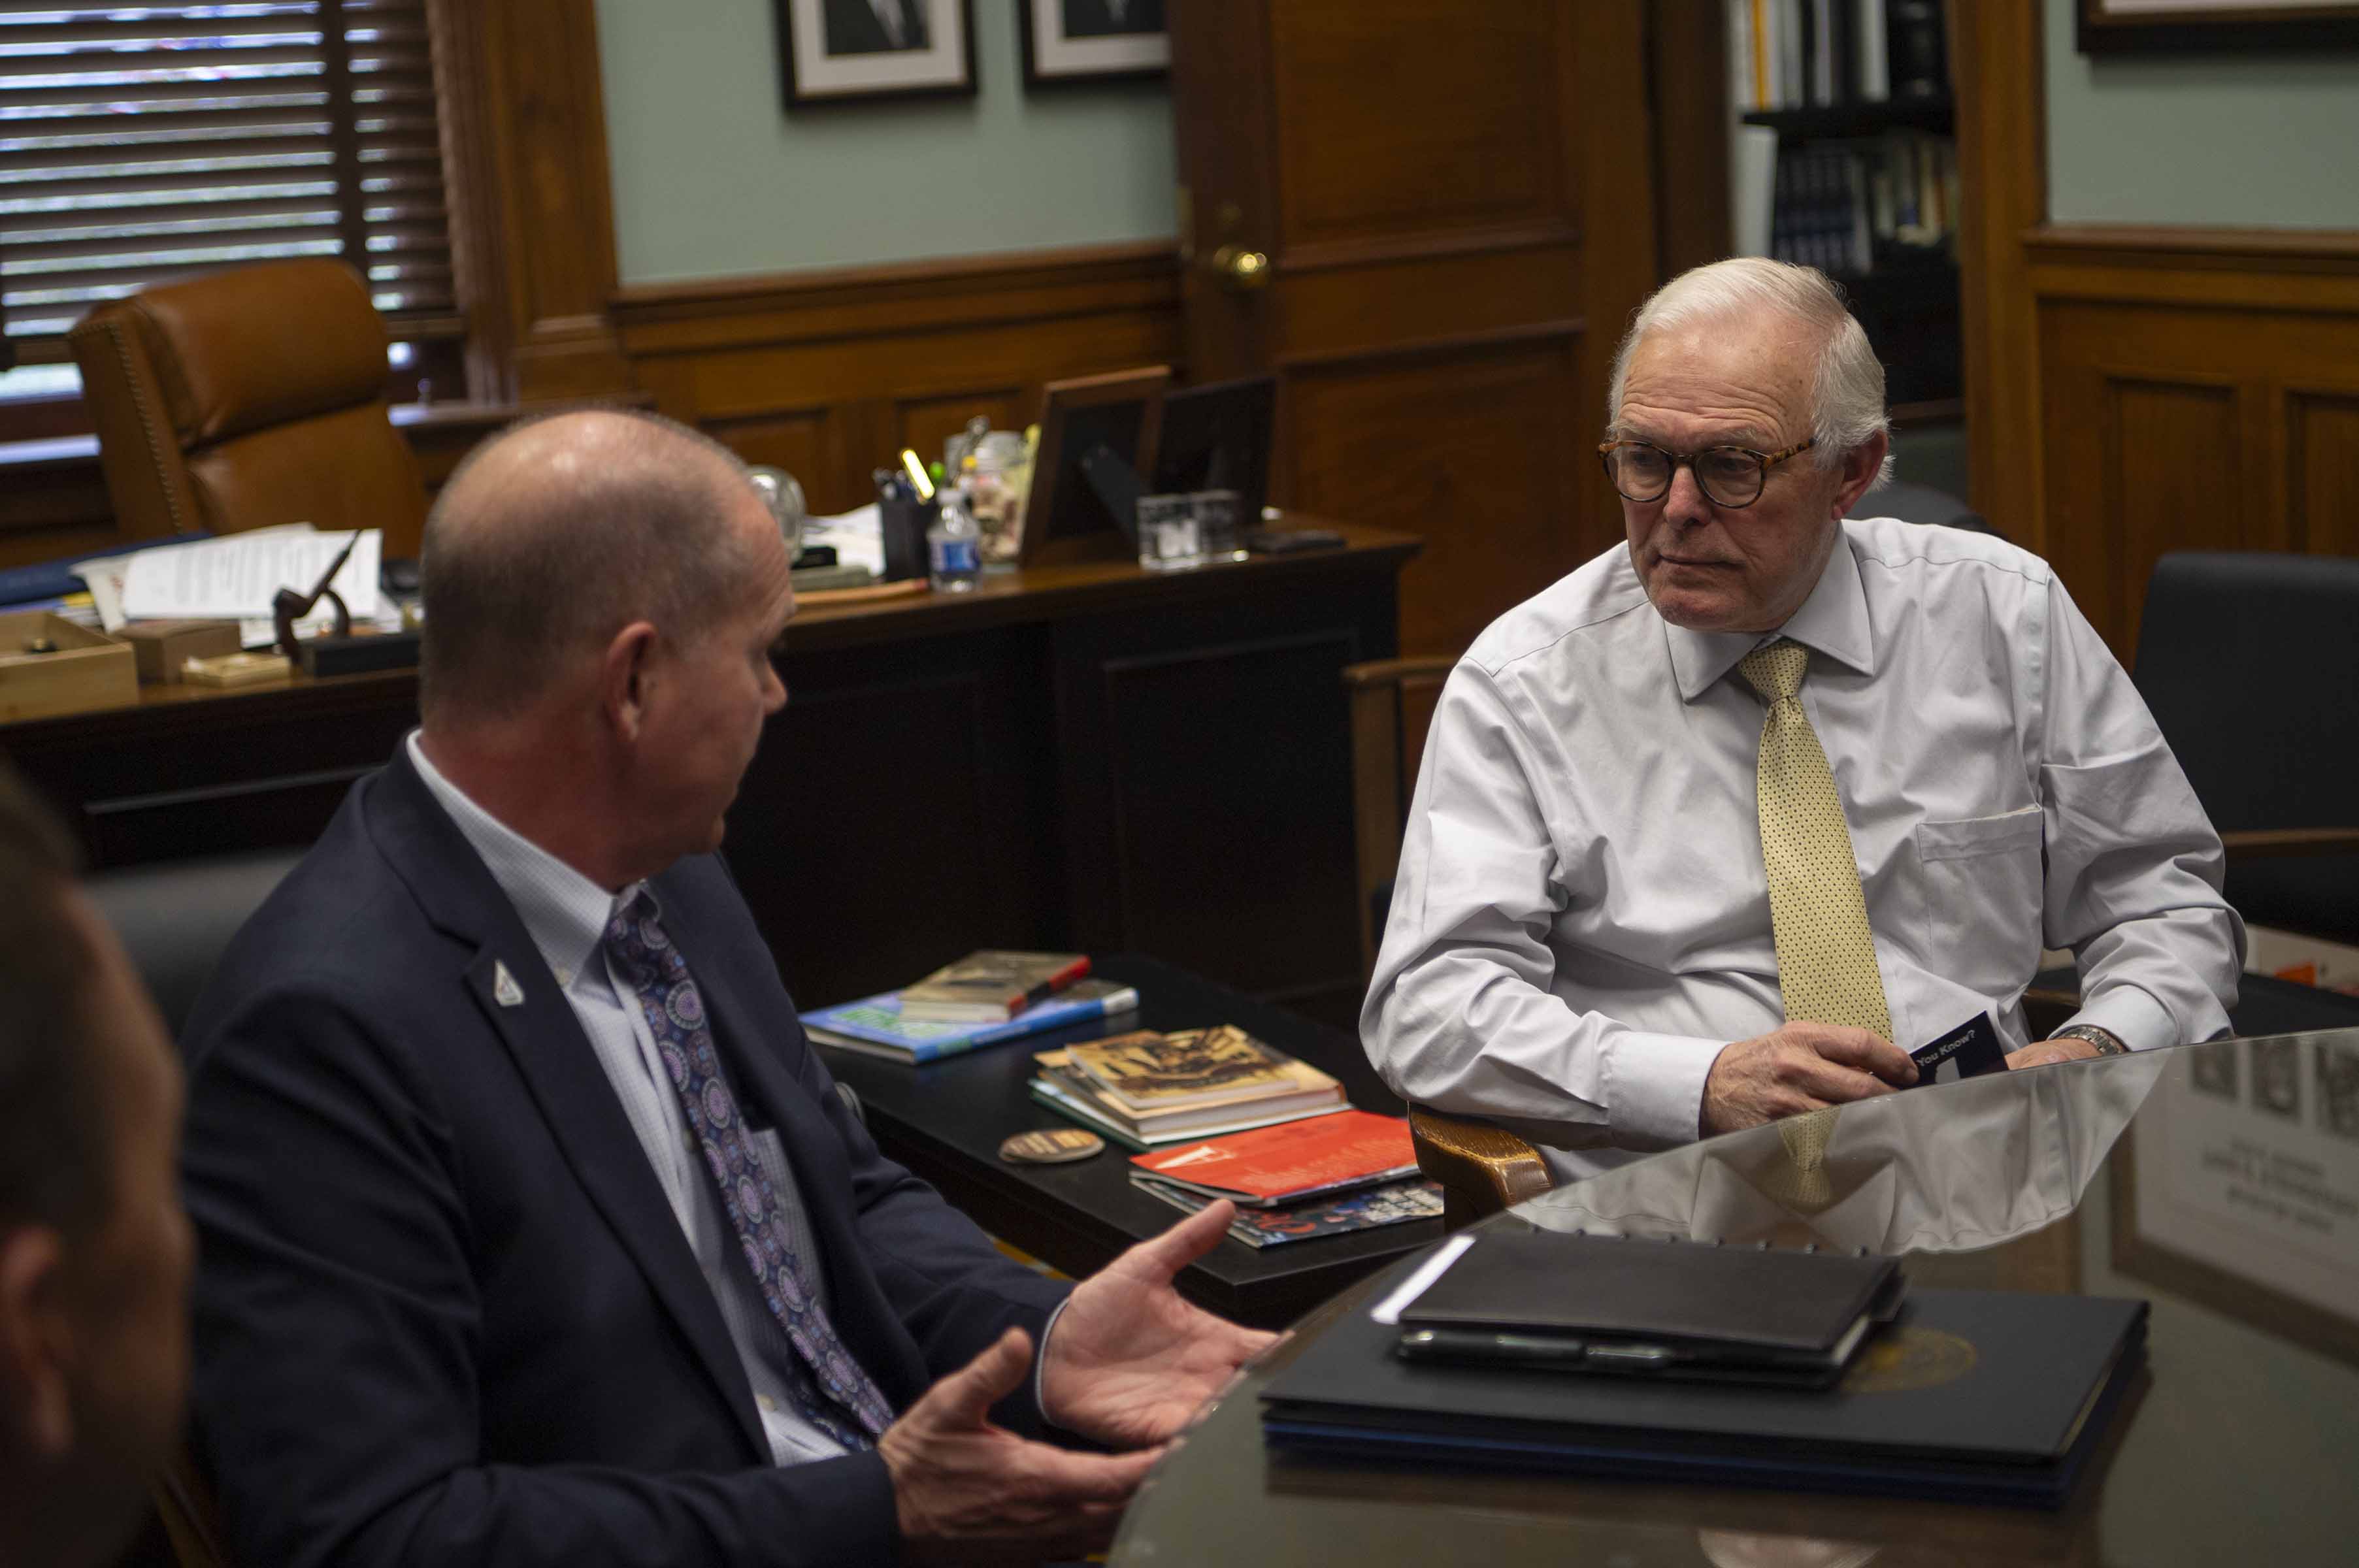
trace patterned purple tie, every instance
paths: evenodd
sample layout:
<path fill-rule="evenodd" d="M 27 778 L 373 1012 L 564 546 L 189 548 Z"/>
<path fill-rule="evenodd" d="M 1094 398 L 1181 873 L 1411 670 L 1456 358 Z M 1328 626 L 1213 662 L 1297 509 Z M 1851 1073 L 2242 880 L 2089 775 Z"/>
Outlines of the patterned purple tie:
<path fill-rule="evenodd" d="M 653 900 L 643 892 L 611 917 L 603 943 L 614 973 L 635 995 L 759 1291 L 799 1359 L 788 1379 L 802 1415 L 850 1450 L 867 1449 L 893 1418 L 881 1392 L 843 1346 L 822 1313 L 788 1238 L 776 1188 L 750 1150 L 734 1095 L 723 1074 L 701 997 L 684 959 L 659 926 Z"/>

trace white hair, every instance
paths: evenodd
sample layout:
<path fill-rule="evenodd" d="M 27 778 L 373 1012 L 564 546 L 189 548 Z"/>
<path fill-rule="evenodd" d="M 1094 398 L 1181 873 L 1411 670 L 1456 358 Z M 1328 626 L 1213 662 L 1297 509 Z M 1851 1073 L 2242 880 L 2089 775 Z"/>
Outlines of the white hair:
<path fill-rule="evenodd" d="M 1861 325 L 1849 311 L 1840 287 L 1818 269 L 1757 257 L 1734 257 L 1691 269 L 1664 285 L 1639 307 L 1614 355 L 1609 390 L 1611 432 L 1617 438 L 1627 369 L 1636 344 L 1649 332 L 1701 320 L 1773 309 L 1821 339 L 1811 393 L 1812 460 L 1821 470 L 1835 467 L 1850 453 L 1890 428 L 1885 406 L 1885 373 Z M 1870 489 L 1888 481 L 1892 460 L 1888 450 Z"/>

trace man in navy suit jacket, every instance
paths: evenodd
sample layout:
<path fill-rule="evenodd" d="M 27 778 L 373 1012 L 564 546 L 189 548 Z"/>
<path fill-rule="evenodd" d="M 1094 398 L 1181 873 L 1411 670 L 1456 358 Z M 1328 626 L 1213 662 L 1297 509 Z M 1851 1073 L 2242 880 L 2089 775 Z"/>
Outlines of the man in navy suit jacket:
<path fill-rule="evenodd" d="M 844 1564 L 1082 1550 L 1104 1538 L 1158 1447 L 1266 1339 L 1181 1303 L 1171 1276 L 1218 1241 L 1230 1212 L 1215 1205 L 1070 1291 L 1017 1266 L 872 1142 L 805 1041 L 773 961 L 715 850 L 738 780 L 783 692 L 768 655 L 793 608 L 784 543 L 734 458 L 694 432 L 642 416 L 604 413 L 543 419 L 493 442 L 448 485 L 426 533 L 423 728 L 353 792 L 317 847 L 240 935 L 191 1019 L 186 1188 L 203 1243 L 196 1296 L 197 1435 L 240 1561 L 273 1564 Z M 1127 1453 L 1075 1453 L 1058 1433 Z"/>

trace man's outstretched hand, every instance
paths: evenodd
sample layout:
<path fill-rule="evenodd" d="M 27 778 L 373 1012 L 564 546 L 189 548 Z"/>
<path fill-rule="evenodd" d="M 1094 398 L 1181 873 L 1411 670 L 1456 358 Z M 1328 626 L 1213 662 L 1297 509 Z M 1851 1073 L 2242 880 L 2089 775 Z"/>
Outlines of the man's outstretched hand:
<path fill-rule="evenodd" d="M 1137 1244 L 1077 1286 L 1055 1324 L 1043 1368 L 1042 1410 L 1049 1421 L 1114 1447 L 1136 1447 L 1166 1442 L 1255 1355 L 1275 1341 L 1275 1335 L 1243 1328 L 1186 1303 L 1172 1286 L 1176 1273 L 1219 1244 L 1234 1215 L 1234 1205 L 1221 1199 L 1148 1241 Z"/>
<path fill-rule="evenodd" d="M 1044 1557 L 1078 1557 L 1106 1546 L 1125 1504 L 1160 1452 L 1155 1449 L 1113 1456 L 1074 1453 L 1027 1439 L 989 1422 L 989 1407 L 1020 1386 L 1031 1365 L 1031 1343 L 1021 1330 L 1012 1328 L 966 1367 L 941 1379 L 881 1434 L 877 1447 L 892 1479 L 905 1561 L 919 1563 L 1033 1563 Z"/>

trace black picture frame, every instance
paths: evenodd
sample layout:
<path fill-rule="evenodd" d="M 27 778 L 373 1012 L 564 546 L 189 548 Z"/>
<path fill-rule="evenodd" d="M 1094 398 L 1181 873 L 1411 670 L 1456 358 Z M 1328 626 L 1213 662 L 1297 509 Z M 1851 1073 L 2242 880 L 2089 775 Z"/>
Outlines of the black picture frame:
<path fill-rule="evenodd" d="M 908 0 L 924 15 L 929 41 L 925 47 L 897 47 L 887 42 L 870 0 L 774 0 L 782 99 L 787 111 L 924 99 L 973 98 L 978 91 L 971 0 Z M 862 47 L 829 50 L 828 42 L 848 30 Z M 953 39 L 939 37 L 946 24 L 957 33 Z"/>
<path fill-rule="evenodd" d="M 1153 31 L 1109 30 L 1093 33 L 1073 27 L 1072 6 L 1104 7 L 1109 0 L 1014 0 L 1018 18 L 1025 87 L 1029 91 L 1161 79 L 1169 75 L 1169 43 L 1165 23 L 1169 7 L 1185 0 L 1114 0 L 1142 8 L 1138 19 L 1158 23 Z"/>
<path fill-rule="evenodd" d="M 2269 0 L 2217 0 L 2210 5 L 2150 11 L 2140 8 L 2120 9 L 2107 0 L 2080 0 L 2076 14 L 2076 49 L 2092 56 L 2238 52 L 2282 52 L 2320 49 L 2359 49 L 2359 4 L 2289 5 Z"/>

